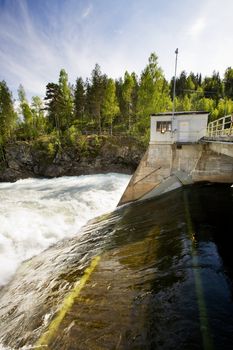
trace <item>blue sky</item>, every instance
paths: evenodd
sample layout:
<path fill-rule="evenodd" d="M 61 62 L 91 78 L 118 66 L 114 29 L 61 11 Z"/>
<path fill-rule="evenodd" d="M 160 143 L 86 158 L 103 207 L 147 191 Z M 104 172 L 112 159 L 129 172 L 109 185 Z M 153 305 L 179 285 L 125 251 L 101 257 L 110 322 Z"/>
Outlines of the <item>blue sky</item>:
<path fill-rule="evenodd" d="M 67 71 L 71 83 L 75 82 L 77 76 L 89 77 L 96 62 L 100 64 L 102 72 L 113 78 L 118 78 L 124 75 L 124 71 L 135 72 L 138 76 L 146 65 L 151 52 L 156 52 L 159 58 L 159 64 L 162 68 L 167 79 L 171 78 L 174 73 L 175 48 L 179 47 L 178 74 L 181 70 L 209 75 L 216 69 L 222 76 L 226 68 L 233 65 L 233 27 L 232 23 L 233 5 L 233 0 L 55 0 L 0 0 L 0 80 L 4 79 L 16 97 L 16 92 L 20 82 L 24 86 L 28 97 L 35 95 L 43 96 L 45 92 L 45 87 L 48 82 L 57 82 L 61 67 Z"/>

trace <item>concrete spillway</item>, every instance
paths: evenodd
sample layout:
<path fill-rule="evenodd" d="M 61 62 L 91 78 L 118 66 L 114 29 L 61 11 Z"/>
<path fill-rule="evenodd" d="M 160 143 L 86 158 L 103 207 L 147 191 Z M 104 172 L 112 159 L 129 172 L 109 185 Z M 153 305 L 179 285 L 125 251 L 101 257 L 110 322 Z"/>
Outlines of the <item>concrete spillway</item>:
<path fill-rule="evenodd" d="M 138 200 L 142 200 L 153 197 L 185 185 L 204 181 L 216 183 L 233 183 L 233 142 L 198 142 L 200 143 L 180 144 L 150 144 L 136 171 L 133 176 L 120 201 L 119 205 Z"/>

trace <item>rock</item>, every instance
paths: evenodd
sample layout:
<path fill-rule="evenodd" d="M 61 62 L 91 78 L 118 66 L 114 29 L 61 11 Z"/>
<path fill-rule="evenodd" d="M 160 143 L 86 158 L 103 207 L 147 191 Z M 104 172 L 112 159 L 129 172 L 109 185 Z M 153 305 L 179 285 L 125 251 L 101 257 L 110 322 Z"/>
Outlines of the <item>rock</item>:
<path fill-rule="evenodd" d="M 131 137 L 107 137 L 105 136 L 99 137 L 95 136 L 87 136 L 85 147 L 81 148 L 76 146 L 64 146 L 60 149 L 51 154 L 48 150 L 47 144 L 45 143 L 18 141 L 13 144 L 6 145 L 6 162 L 0 163 L 0 181 L 15 181 L 22 178 L 33 177 L 46 177 L 75 176 L 99 173 L 116 172 L 131 174 L 135 171 L 145 150 L 145 148 L 136 140 Z"/>
<path fill-rule="evenodd" d="M 12 159 L 8 161 L 8 166 L 10 169 L 19 170 L 20 168 L 20 166 L 18 162 Z"/>

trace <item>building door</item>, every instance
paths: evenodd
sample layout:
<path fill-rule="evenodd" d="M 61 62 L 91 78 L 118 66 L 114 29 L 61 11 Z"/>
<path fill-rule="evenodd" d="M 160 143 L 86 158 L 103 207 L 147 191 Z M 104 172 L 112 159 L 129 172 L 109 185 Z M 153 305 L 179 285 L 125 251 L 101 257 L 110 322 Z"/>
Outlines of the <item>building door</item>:
<path fill-rule="evenodd" d="M 188 142 L 190 141 L 189 128 L 189 122 L 187 121 L 179 121 L 178 124 L 178 140 L 176 141 L 181 142 Z"/>

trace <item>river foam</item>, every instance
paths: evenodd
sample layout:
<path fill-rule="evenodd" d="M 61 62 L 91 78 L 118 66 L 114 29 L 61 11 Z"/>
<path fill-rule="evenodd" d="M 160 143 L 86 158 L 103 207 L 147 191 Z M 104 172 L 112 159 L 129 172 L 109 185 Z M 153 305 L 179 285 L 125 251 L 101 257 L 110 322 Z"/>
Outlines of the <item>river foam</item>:
<path fill-rule="evenodd" d="M 6 284 L 12 276 L 21 262 L 39 253 L 54 243 L 66 237 L 71 237 L 78 234 L 81 227 L 89 220 L 97 216 L 110 211 L 115 208 L 130 178 L 129 175 L 111 173 L 109 174 L 92 175 L 75 177 L 64 177 L 53 179 L 32 179 L 20 180 L 14 183 L 0 183 L 0 286 Z"/>

